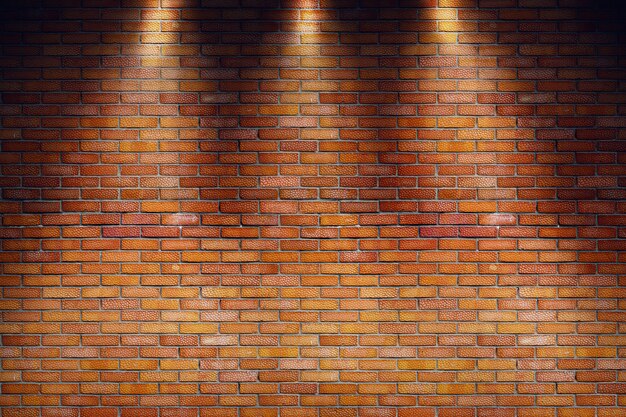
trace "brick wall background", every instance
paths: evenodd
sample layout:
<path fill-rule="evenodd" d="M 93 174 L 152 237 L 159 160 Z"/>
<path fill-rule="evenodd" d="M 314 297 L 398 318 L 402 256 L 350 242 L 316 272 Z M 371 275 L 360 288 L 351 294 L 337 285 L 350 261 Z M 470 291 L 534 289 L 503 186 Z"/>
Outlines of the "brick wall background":
<path fill-rule="evenodd" d="M 37 2 L 18 0 L 2 5 L 0 170 L 1 174 L 1 417 L 271 417 L 410 417 L 624 417 L 626 413 L 626 104 L 626 20 L 619 1 L 593 0 L 207 0 L 66 0 Z"/>

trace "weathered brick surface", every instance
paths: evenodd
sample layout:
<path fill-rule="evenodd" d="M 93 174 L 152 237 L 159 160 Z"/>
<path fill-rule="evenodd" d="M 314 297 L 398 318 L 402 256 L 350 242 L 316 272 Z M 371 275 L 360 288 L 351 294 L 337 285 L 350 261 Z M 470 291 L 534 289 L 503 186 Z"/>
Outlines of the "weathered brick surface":
<path fill-rule="evenodd" d="M 42 1 L 18 0 L 2 5 L 0 138 L 1 288 L 0 405 L 2 417 L 393 417 L 625 417 L 626 396 L 626 19 L 619 0 L 76 0 Z"/>

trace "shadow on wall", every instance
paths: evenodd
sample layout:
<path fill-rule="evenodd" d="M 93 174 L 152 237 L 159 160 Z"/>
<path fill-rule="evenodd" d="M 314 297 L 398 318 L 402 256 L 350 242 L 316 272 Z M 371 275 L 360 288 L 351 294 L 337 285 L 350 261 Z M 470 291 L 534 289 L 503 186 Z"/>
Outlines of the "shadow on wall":
<path fill-rule="evenodd" d="M 279 218 L 294 222 L 293 214 L 343 213 L 351 224 L 325 224 L 349 229 L 350 225 L 389 226 L 374 236 L 405 239 L 402 249 L 434 249 L 432 238 L 522 238 L 577 239 L 576 227 L 589 226 L 589 236 L 617 237 L 615 229 L 602 231 L 596 216 L 619 214 L 618 202 L 623 196 L 619 152 L 623 146 L 623 110 L 619 105 L 623 95 L 623 15 L 618 4 L 609 2 L 568 1 L 524 4 L 528 10 L 518 9 L 516 1 L 498 0 L 480 2 L 464 1 L 380 4 L 375 2 L 284 3 L 279 6 L 236 8 L 224 15 L 210 15 L 222 22 L 224 30 L 204 18 L 203 27 L 220 28 L 219 46 L 204 45 L 203 54 L 218 55 L 218 72 L 207 71 L 208 78 L 218 79 L 218 93 L 206 93 L 207 100 L 229 100 L 219 105 L 217 118 L 208 117 L 204 123 L 219 123 L 219 143 L 229 143 L 229 150 L 219 154 L 219 162 L 228 164 L 231 175 L 219 179 L 220 189 L 232 187 L 228 198 L 247 201 L 221 203 L 238 213 L 244 210 L 272 215 L 266 237 L 299 238 L 298 231 L 279 227 Z M 343 262 L 380 262 L 380 257 L 365 250 L 343 254 Z M 572 252 L 550 256 L 550 266 L 540 266 L 557 274 L 557 262 L 572 262 Z M 340 237 L 339 230 L 311 228 L 309 238 Z M 516 265 L 502 265 L 479 273 L 517 273 Z M 588 266 L 562 264 L 559 273 L 581 273 Z M 398 273 L 389 265 L 369 265 L 371 273 Z M 306 223 L 289 223 L 284 226 L 317 226 L 317 219 L 302 218 Z M 537 263 L 538 257 L 514 255 L 521 261 Z M 392 261 L 417 261 L 416 253 Z M 578 244 L 569 243 L 567 250 L 584 250 Z M 408 242 L 414 238 L 425 238 L 425 243 Z M 494 255 L 479 260 L 495 263 Z M 603 216 L 600 223 L 616 221 Z"/>

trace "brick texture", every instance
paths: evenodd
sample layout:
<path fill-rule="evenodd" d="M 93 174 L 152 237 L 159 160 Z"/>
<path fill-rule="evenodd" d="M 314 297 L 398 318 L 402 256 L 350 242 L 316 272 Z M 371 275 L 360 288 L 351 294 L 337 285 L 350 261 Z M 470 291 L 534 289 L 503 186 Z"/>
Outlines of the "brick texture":
<path fill-rule="evenodd" d="M 621 1 L 585 0 L 15 0 L 3 2 L 1 13 L 1 99 L 0 412 L 5 417 L 626 417 L 626 20 Z"/>

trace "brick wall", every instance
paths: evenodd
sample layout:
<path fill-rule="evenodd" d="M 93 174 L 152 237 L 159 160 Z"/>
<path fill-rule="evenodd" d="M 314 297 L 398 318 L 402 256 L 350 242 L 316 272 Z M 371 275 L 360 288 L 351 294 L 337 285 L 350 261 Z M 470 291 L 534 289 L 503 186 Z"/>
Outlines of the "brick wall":
<path fill-rule="evenodd" d="M 619 1 L 593 0 L 203 0 L 64 0 L 39 2 L 16 0 L 2 5 L 0 170 L 1 174 L 1 417 L 297 417 L 624 417 L 626 404 L 626 23 Z"/>

